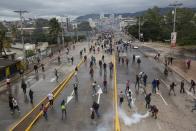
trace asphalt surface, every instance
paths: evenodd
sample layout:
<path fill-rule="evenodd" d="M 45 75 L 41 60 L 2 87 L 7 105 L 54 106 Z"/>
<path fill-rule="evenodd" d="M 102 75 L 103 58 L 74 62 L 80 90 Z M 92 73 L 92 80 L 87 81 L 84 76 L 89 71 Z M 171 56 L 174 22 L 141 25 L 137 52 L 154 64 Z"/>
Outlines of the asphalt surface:
<path fill-rule="evenodd" d="M 24 77 L 25 81 L 27 84 L 27 95 L 24 95 L 24 94 L 21 88 L 21 80 L 17 80 L 16 82 L 12 83 L 11 84 L 11 92 L 13 96 L 17 99 L 21 112 L 17 114 L 17 110 L 13 115 L 10 113 L 8 101 L 8 92 L 4 92 L 6 93 L 0 95 L 0 118 L 4 118 L 0 120 L 0 128 L 4 130 L 7 130 L 19 120 L 25 114 L 33 108 L 42 99 L 60 83 L 75 67 L 79 62 L 80 61 L 80 57 L 78 52 L 85 47 L 87 48 L 88 44 L 85 42 L 77 45 L 76 44 L 76 48 L 73 52 L 73 49 L 70 50 L 70 55 L 68 56 L 72 56 L 74 57 L 74 61 L 73 66 L 72 64 L 67 62 L 67 57 L 65 53 L 66 52 L 61 52 L 60 56 L 61 58 L 61 63 L 59 66 L 57 59 L 55 59 L 47 64 L 45 67 L 45 72 L 42 72 L 40 68 L 38 73 L 33 72 Z M 30 104 L 28 94 L 30 88 L 34 91 L 34 105 Z M 56 82 L 56 78 L 54 74 L 54 71 L 55 67 L 58 71 L 59 78 L 58 82 Z"/>
<path fill-rule="evenodd" d="M 119 92 L 125 90 L 126 80 L 131 80 L 131 89 L 133 94 L 133 98 L 134 102 L 132 104 L 132 108 L 128 108 L 128 102 L 126 101 L 124 102 L 120 111 L 120 115 L 121 127 L 122 131 L 127 131 L 131 129 L 133 131 L 156 131 L 160 130 L 169 131 L 192 131 L 196 130 L 196 125 L 195 118 L 196 114 L 189 111 L 192 109 L 193 102 L 193 98 L 194 94 L 190 93 L 192 95 L 178 93 L 180 89 L 179 85 L 181 78 L 174 73 L 172 71 L 167 78 L 163 74 L 163 70 L 164 66 L 150 58 L 145 57 L 142 52 L 144 52 L 147 50 L 137 49 L 133 49 L 127 53 L 129 58 L 130 63 L 128 67 L 122 64 L 118 64 L 117 68 L 118 80 L 118 84 Z M 157 106 L 159 110 L 158 117 L 156 120 L 151 117 L 151 113 L 148 113 L 148 109 L 145 108 L 145 95 L 141 87 L 138 93 L 135 88 L 135 75 L 142 71 L 148 75 L 148 84 L 146 88 L 148 94 L 151 92 L 151 83 L 153 79 L 157 79 L 161 80 L 160 90 L 157 92 L 160 94 L 153 94 L 151 104 Z M 176 92 L 177 96 L 172 95 L 170 96 L 168 95 L 169 91 L 169 85 L 173 81 L 177 83 Z M 140 66 L 137 65 L 137 63 L 131 63 L 133 54 L 139 55 L 142 61 Z M 185 84 L 186 89 L 190 88 Z"/>
<path fill-rule="evenodd" d="M 111 76 L 110 78 L 109 68 L 107 68 L 107 75 L 108 87 L 108 91 L 107 93 L 103 92 L 100 97 L 100 108 L 99 106 L 100 117 L 95 117 L 95 121 L 93 123 L 90 117 L 90 109 L 93 103 L 93 101 L 97 101 L 98 99 L 98 95 L 93 95 L 92 87 L 92 83 L 95 79 L 96 80 L 98 85 L 102 88 L 103 88 L 103 80 L 104 74 L 102 68 L 102 74 L 99 72 L 101 71 L 98 65 L 98 62 L 97 64 L 94 68 L 95 72 L 94 80 L 90 78 L 89 71 L 89 58 L 86 64 L 85 62 L 81 67 L 77 74 L 78 74 L 79 83 L 78 94 L 78 101 L 74 98 L 68 103 L 66 107 L 67 109 L 67 114 L 66 119 L 62 120 L 61 117 L 61 111 L 60 104 L 63 99 L 66 101 L 68 96 L 72 93 L 73 89 L 73 84 L 76 82 L 74 78 L 67 86 L 66 86 L 64 90 L 55 102 L 55 104 L 49 109 L 48 114 L 48 121 L 47 121 L 43 118 L 41 118 L 33 128 L 32 130 L 39 131 L 52 131 L 56 130 L 61 131 L 66 130 L 64 129 L 71 131 L 91 131 L 106 130 L 108 131 L 113 129 L 113 116 L 113 80 Z M 112 56 L 110 55 L 106 55 L 105 53 L 105 60 L 107 64 L 111 61 Z M 96 56 L 97 61 L 101 59 L 102 54 L 91 54 L 88 56 Z M 97 86 L 97 92 L 99 89 Z"/>
<path fill-rule="evenodd" d="M 130 106 L 129 108 L 125 93 L 124 101 L 121 107 L 119 107 L 119 113 L 121 129 L 123 131 L 130 131 L 128 130 L 137 131 L 196 131 L 196 113 L 191 111 L 193 104 L 193 100 L 196 96 L 188 91 L 189 85 L 185 83 L 186 94 L 180 94 L 180 81 L 183 79 L 174 72 L 170 72 L 168 77 L 163 76 L 164 65 L 151 58 L 146 57 L 144 53 L 150 51 L 143 48 L 140 49 L 129 49 L 127 53 L 129 61 L 129 65 L 118 63 L 118 59 L 116 59 L 117 69 L 117 79 L 118 93 L 125 90 L 126 81 L 130 79 L 130 85 L 132 93 L 132 98 L 133 100 L 131 109 Z M 79 79 L 78 98 L 78 102 L 73 94 L 73 97 L 66 106 L 67 112 L 67 116 L 63 121 L 61 118 L 61 111 L 60 104 L 63 99 L 66 101 L 73 91 L 73 85 L 76 81 L 75 79 L 71 80 L 55 101 L 53 107 L 50 107 L 48 111 L 48 120 L 45 120 L 43 117 L 37 121 L 32 130 L 39 131 L 52 131 L 56 130 L 61 131 L 67 130 L 72 131 L 109 131 L 114 129 L 113 88 L 113 79 L 110 75 L 108 67 L 107 68 L 108 93 L 101 94 L 100 99 L 100 118 L 95 117 L 94 123 L 90 118 L 90 109 L 94 101 L 97 101 L 98 95 L 93 94 L 91 85 L 94 80 L 90 78 L 89 71 L 89 60 L 92 55 L 95 56 L 97 61 L 101 59 L 103 53 L 105 56 L 105 60 L 108 64 L 112 60 L 112 56 L 101 52 L 101 54 L 89 54 L 88 61 L 82 65 L 77 74 Z M 25 79 L 29 80 L 29 84 L 35 93 L 35 104 L 37 103 L 53 89 L 58 83 L 55 82 L 54 75 L 54 68 L 59 68 L 60 75 L 62 80 L 70 70 L 74 68 L 74 66 L 70 66 L 65 63 L 58 65 L 56 61 L 53 61 L 47 68 L 45 73 L 39 73 L 37 77 L 34 73 Z M 3 129 L 7 129 L 9 125 L 20 118 L 24 114 L 32 108 L 32 105 L 26 100 L 20 87 L 20 81 L 13 85 L 12 91 L 15 97 L 18 99 L 22 114 L 18 116 L 17 114 L 11 116 L 9 110 L 7 96 L 6 94 L 0 96 L 0 115 L 2 119 L 0 122 L 0 127 Z M 151 104 L 157 106 L 159 110 L 158 117 L 157 119 L 152 118 L 149 110 L 145 108 L 145 94 L 142 87 L 137 93 L 135 86 L 135 77 L 141 71 L 146 73 L 148 77 L 146 90 L 149 94 L 152 90 L 151 84 L 152 80 L 157 78 L 161 81 L 160 88 L 157 94 L 152 94 L 152 99 Z M 94 67 L 95 73 L 94 79 L 103 88 L 103 71 L 101 75 L 98 64 Z M 169 85 L 174 81 L 177 85 L 175 89 L 177 95 L 175 97 L 172 93 L 169 97 Z M 132 63 L 132 55 L 134 54 L 140 57 L 142 62 L 140 66 L 136 63 Z M 81 46 L 72 53 L 76 55 L 76 61 L 79 61 L 79 51 Z"/>

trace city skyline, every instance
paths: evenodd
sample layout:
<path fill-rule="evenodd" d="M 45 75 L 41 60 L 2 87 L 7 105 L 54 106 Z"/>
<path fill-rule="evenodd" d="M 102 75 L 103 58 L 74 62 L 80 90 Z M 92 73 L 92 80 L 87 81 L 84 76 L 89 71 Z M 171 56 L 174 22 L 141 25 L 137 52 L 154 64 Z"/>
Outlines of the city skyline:
<path fill-rule="evenodd" d="M 139 11 L 145 10 L 154 6 L 162 7 L 166 7 L 171 3 L 176 2 L 173 0 L 151 0 L 151 2 L 150 2 L 146 0 L 140 0 L 136 1 L 132 0 L 112 0 L 114 1 L 108 0 L 89 0 L 91 1 L 83 0 L 74 0 L 70 1 L 66 0 L 50 0 L 42 1 L 36 0 L 32 1 L 28 0 L 29 1 L 19 0 L 15 0 L 14 4 L 11 0 L 4 1 L 0 0 L 0 20 L 18 20 L 18 15 L 12 11 L 17 10 L 26 10 L 30 12 L 27 14 L 25 14 L 25 18 L 37 18 L 35 17 L 49 18 L 57 16 L 61 16 L 66 15 L 71 17 L 74 18 L 78 16 L 87 14 L 96 13 L 131 13 Z M 178 2 L 183 3 L 183 7 L 196 7 L 196 1 L 192 0 L 178 0 Z"/>

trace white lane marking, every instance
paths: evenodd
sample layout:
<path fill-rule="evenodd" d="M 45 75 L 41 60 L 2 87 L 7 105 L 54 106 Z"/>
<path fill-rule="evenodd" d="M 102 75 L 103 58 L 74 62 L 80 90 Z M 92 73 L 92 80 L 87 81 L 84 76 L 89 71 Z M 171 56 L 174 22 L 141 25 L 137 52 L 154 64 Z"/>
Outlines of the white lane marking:
<path fill-rule="evenodd" d="M 54 82 L 56 79 L 57 78 L 51 78 L 50 82 Z"/>
<path fill-rule="evenodd" d="M 67 101 L 66 106 L 73 98 L 74 90 L 73 90 L 70 96 L 67 97 Z"/>
<path fill-rule="evenodd" d="M 166 106 L 168 105 L 168 104 L 161 94 L 162 93 L 157 92 L 157 93 L 162 99 Z"/>
<path fill-rule="evenodd" d="M 168 84 L 163 80 L 161 78 L 161 82 L 168 88 L 169 88 Z"/>
<path fill-rule="evenodd" d="M 160 130 L 162 129 L 158 121 L 156 121 L 156 123 L 158 127 L 159 131 Z"/>
<path fill-rule="evenodd" d="M 101 88 L 97 91 L 98 97 L 97 103 L 99 104 L 100 100 L 100 97 L 103 92 Z"/>

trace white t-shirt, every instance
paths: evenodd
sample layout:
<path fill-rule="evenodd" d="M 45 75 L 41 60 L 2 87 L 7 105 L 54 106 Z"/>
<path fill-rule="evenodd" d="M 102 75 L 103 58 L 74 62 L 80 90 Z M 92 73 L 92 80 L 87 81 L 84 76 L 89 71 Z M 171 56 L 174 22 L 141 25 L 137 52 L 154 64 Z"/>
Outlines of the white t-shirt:
<path fill-rule="evenodd" d="M 6 80 L 6 83 L 10 83 L 10 79 L 8 77 Z"/>
<path fill-rule="evenodd" d="M 49 100 L 53 100 L 53 94 L 50 93 L 47 95 Z"/>

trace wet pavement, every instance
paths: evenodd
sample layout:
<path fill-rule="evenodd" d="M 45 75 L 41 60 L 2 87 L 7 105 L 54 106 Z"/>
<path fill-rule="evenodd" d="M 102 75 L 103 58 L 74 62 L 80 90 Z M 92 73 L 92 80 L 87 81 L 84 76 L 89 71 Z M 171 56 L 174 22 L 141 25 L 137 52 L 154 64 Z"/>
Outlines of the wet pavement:
<path fill-rule="evenodd" d="M 188 91 L 189 87 L 189 83 L 185 83 L 186 94 L 179 94 L 180 87 L 179 83 L 183 79 L 174 72 L 170 72 L 168 77 L 163 76 L 164 65 L 145 55 L 145 52 L 152 52 L 154 51 L 144 48 L 139 49 L 129 49 L 127 53 L 129 61 L 128 67 L 126 64 L 119 63 L 116 57 L 117 71 L 117 80 L 118 94 L 121 91 L 125 92 L 126 81 L 130 79 L 130 86 L 132 93 L 132 101 L 131 109 L 128 105 L 126 94 L 124 92 L 124 101 L 121 107 L 119 107 L 119 113 L 121 129 L 123 131 L 129 131 L 130 129 L 133 131 L 196 131 L 196 120 L 195 122 L 196 113 L 191 111 L 193 104 L 193 100 L 196 96 Z M 99 85 L 103 87 L 104 72 L 99 69 L 98 63 L 94 68 L 95 72 L 94 80 L 90 78 L 89 71 L 89 60 L 91 55 L 95 56 L 97 61 L 101 59 L 102 54 L 105 54 L 105 60 L 107 64 L 112 60 L 112 56 L 101 52 L 101 54 L 89 54 L 88 61 L 82 65 L 77 74 L 79 82 L 78 93 L 78 101 L 72 93 L 73 91 L 73 85 L 76 81 L 76 79 L 72 79 L 55 101 L 53 107 L 50 107 L 48 111 L 48 120 L 45 120 L 43 117 L 37 121 L 32 130 L 37 131 L 52 131 L 56 130 L 61 131 L 67 130 L 72 131 L 109 131 L 114 130 L 114 126 L 113 89 L 113 77 L 111 77 L 107 66 L 108 93 L 104 93 L 100 95 L 100 105 L 99 110 L 101 118 L 95 117 L 95 121 L 92 121 L 90 117 L 90 109 L 94 101 L 98 101 L 98 94 L 94 94 L 92 90 L 92 83 L 95 79 Z M 41 73 L 37 76 L 32 73 L 32 75 L 28 77 L 30 88 L 32 88 L 36 96 L 35 103 L 38 103 L 43 96 L 46 96 L 58 83 L 55 82 L 54 75 L 54 68 L 59 68 L 60 75 L 63 80 L 67 73 L 75 67 L 73 66 L 67 65 L 66 62 L 59 65 L 54 60 L 47 68 L 45 73 Z M 141 71 L 146 73 L 148 76 L 146 91 L 149 94 L 152 90 L 151 83 L 153 79 L 159 79 L 161 83 L 157 94 L 152 94 L 152 99 L 151 104 L 157 106 L 159 110 L 157 119 L 152 118 L 150 112 L 145 106 L 145 95 L 142 83 L 138 92 L 135 88 L 135 78 Z M 7 94 L 0 96 L 0 100 L 2 108 L 0 108 L 0 116 L 5 117 L 0 123 L 0 127 L 6 129 L 12 123 L 20 118 L 20 116 L 14 115 L 15 116 L 10 115 L 7 99 Z M 25 113 L 32 108 L 32 105 L 27 103 L 20 87 L 20 81 L 14 85 L 13 92 L 19 100 L 21 111 Z M 67 98 L 71 98 L 69 102 L 66 106 L 67 112 L 66 118 L 62 121 L 61 117 L 61 111 L 60 104 L 63 99 L 67 102 Z M 174 81 L 177 85 L 175 88 L 177 96 L 169 95 L 169 85 Z M 132 63 L 132 55 L 134 54 L 141 57 L 141 62 L 140 66 L 136 63 Z M 78 61 L 79 61 L 79 53 L 76 56 Z M 79 49 L 73 52 L 79 52 L 80 47 Z"/>
<path fill-rule="evenodd" d="M 133 101 L 132 106 L 133 107 L 129 108 L 127 98 L 120 109 L 120 115 L 121 127 L 122 131 L 126 131 L 130 130 L 136 131 L 140 130 L 151 131 L 156 131 L 160 130 L 169 131 L 187 131 L 192 130 L 190 131 L 196 130 L 196 122 L 194 121 L 196 114 L 189 111 L 192 109 L 193 101 L 193 97 L 189 95 L 185 94 L 179 94 L 179 84 L 182 78 L 173 72 L 169 73 L 169 77 L 166 78 L 163 74 L 163 70 L 164 66 L 150 58 L 146 57 L 142 52 L 148 52 L 150 51 L 142 48 L 141 50 L 133 49 L 127 53 L 129 58 L 129 65 L 127 69 L 126 64 L 119 64 L 119 62 L 117 66 L 118 82 L 119 93 L 121 90 L 124 92 L 126 85 L 126 80 L 130 80 L 131 84 L 130 85 L 133 94 Z M 139 93 L 135 90 L 135 79 L 137 73 L 138 75 L 141 71 L 146 73 L 148 76 L 148 83 L 146 89 L 147 93 L 150 93 L 152 89 L 151 84 L 152 80 L 158 78 L 161 82 L 159 94 L 153 94 L 151 104 L 157 106 L 159 110 L 158 117 L 156 120 L 150 116 L 151 115 L 145 107 L 145 95 L 143 89 L 144 88 L 140 88 Z M 176 90 L 177 96 L 172 96 L 174 95 L 168 96 L 169 89 L 169 85 L 174 80 L 177 84 Z M 140 56 L 142 61 L 140 66 L 136 63 L 131 63 L 133 54 Z M 185 83 L 186 89 L 190 88 Z M 154 50 L 149 50 L 152 51 Z"/>
<path fill-rule="evenodd" d="M 58 64 L 57 59 L 55 59 L 48 64 L 45 68 L 45 72 L 42 72 L 40 68 L 38 73 L 33 72 L 24 77 L 25 81 L 27 84 L 27 95 L 24 95 L 24 94 L 21 88 L 21 80 L 15 81 L 17 82 L 11 83 L 11 92 L 13 96 L 17 99 L 21 112 L 19 113 L 11 114 L 9 109 L 8 98 L 8 91 L 0 95 L 0 117 L 5 119 L 0 121 L 0 127 L 5 130 L 7 130 L 25 114 L 29 111 L 42 99 L 60 83 L 75 67 L 79 62 L 80 61 L 80 57 L 78 52 L 85 47 L 87 48 L 89 44 L 85 43 L 80 44 L 76 45 L 76 49 L 74 51 L 72 50 L 70 51 L 70 55 L 73 55 L 74 59 L 74 61 L 73 66 L 72 64 L 67 62 L 67 58 L 65 54 L 61 54 L 61 64 Z M 34 94 L 34 105 L 30 104 L 29 99 L 28 93 L 30 89 L 33 90 Z M 54 72 L 55 67 L 58 71 L 59 78 L 58 82 L 56 82 L 56 78 Z"/>
<path fill-rule="evenodd" d="M 71 131 L 92 131 L 105 130 L 109 131 L 113 129 L 114 128 L 110 125 L 113 125 L 113 80 L 109 72 L 109 68 L 107 68 L 106 79 L 107 77 L 108 84 L 107 89 L 108 87 L 108 91 L 107 93 L 103 92 L 100 97 L 100 105 L 99 109 L 100 117 L 95 117 L 95 121 L 93 122 L 91 121 L 90 114 L 90 109 L 93 103 L 93 101 L 97 101 L 98 99 L 98 95 L 93 93 L 92 86 L 92 82 L 96 79 L 98 86 L 99 84 L 103 91 L 103 81 L 104 73 L 102 68 L 100 71 L 100 69 L 97 62 L 97 64 L 94 68 L 95 73 L 94 80 L 90 78 L 89 71 L 89 58 L 86 64 L 85 62 L 80 68 L 77 74 L 78 74 L 79 83 L 78 92 L 78 102 L 75 97 L 74 95 L 73 99 L 67 104 L 66 108 L 67 110 L 67 115 L 65 119 L 63 121 L 61 118 L 61 111 L 60 104 L 63 99 L 66 101 L 68 96 L 70 96 L 73 91 L 73 84 L 76 82 L 74 78 L 65 88 L 62 92 L 60 96 L 56 100 L 54 106 L 49 109 L 48 114 L 48 121 L 47 121 L 43 118 L 40 119 L 38 123 L 34 126 L 32 130 L 39 131 L 52 131 L 56 130 L 61 131 L 66 130 L 64 129 Z M 105 60 L 107 64 L 111 61 L 112 56 L 110 55 L 105 55 Z M 101 59 L 101 54 L 92 54 L 88 55 L 90 56 L 92 55 L 96 57 L 97 61 Z M 98 91 L 99 89 L 97 86 L 96 90 Z"/>

